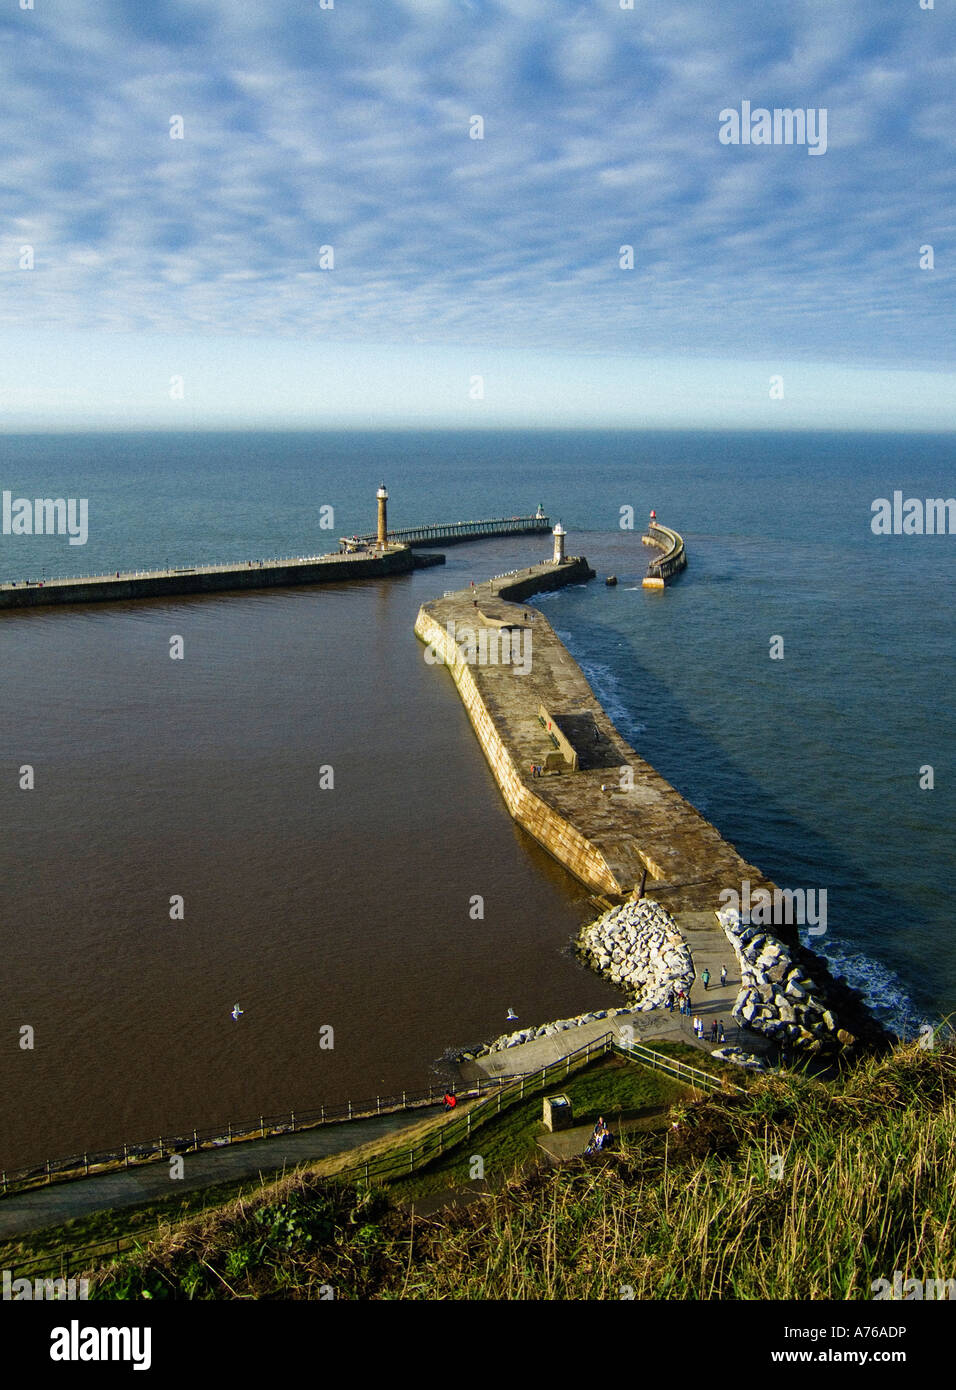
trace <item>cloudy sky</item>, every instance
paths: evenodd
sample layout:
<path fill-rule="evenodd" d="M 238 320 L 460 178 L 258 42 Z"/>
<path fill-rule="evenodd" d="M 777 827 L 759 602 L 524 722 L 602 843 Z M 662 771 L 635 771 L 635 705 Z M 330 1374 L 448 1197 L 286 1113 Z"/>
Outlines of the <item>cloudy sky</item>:
<path fill-rule="evenodd" d="M 306 0 L 33 0 L 33 10 L 8 0 L 0 15 L 0 200 L 0 427 L 408 424 L 698 424 L 952 427 L 956 404 L 954 287 L 956 24 L 951 0 L 923 10 L 919 0 L 634 0 L 470 0 Z M 721 144 L 719 112 L 742 105 L 827 109 L 827 152 L 811 156 L 806 146 Z M 633 269 L 621 269 L 621 247 L 633 247 Z M 927 245 L 935 268 L 919 267 Z"/>

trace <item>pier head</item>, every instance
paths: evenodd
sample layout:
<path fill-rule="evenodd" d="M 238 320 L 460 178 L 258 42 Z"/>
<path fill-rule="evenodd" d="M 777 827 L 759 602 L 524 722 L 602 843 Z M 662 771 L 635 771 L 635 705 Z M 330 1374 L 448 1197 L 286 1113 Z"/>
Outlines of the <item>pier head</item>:
<path fill-rule="evenodd" d="M 642 587 L 649 589 L 663 589 L 668 581 L 687 566 L 687 560 L 683 539 L 676 531 L 659 523 L 656 517 L 656 512 L 652 510 L 647 533 L 642 538 L 642 544 L 656 548 L 660 553 L 651 560 L 647 574 L 642 582 Z"/>

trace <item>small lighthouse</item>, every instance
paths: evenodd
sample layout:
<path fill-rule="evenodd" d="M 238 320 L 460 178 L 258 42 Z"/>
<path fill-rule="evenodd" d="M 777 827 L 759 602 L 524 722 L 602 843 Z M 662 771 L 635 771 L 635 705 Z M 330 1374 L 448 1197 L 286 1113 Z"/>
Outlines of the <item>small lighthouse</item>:
<path fill-rule="evenodd" d="M 387 490 L 383 481 L 376 493 L 378 507 L 377 530 L 377 543 L 380 549 L 385 549 L 387 542 L 387 505 L 388 495 Z"/>
<path fill-rule="evenodd" d="M 565 538 L 567 534 L 560 521 L 559 521 L 553 529 L 554 542 L 553 561 L 554 564 L 560 564 L 564 562 L 565 558 Z"/>

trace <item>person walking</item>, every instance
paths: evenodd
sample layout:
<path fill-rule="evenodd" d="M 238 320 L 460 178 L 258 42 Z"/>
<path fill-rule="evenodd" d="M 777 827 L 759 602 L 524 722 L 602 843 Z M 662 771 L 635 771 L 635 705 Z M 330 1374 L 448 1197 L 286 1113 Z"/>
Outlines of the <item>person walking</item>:
<path fill-rule="evenodd" d="M 716 1019 L 712 1021 L 711 1028 L 711 1044 L 716 1043 L 718 1031 L 718 1025 Z"/>
<path fill-rule="evenodd" d="M 727 970 L 726 965 L 722 965 L 720 972 L 720 983 L 722 987 L 726 984 L 727 976 Z"/>
<path fill-rule="evenodd" d="M 674 997 L 674 990 L 669 990 L 666 1000 L 666 1007 L 669 1012 L 673 1013 Z"/>
<path fill-rule="evenodd" d="M 718 1025 L 718 1042 L 722 1044 L 725 1040 L 725 1032 L 723 1023 L 719 1020 Z"/>
<path fill-rule="evenodd" d="M 705 968 L 702 973 L 701 977 L 705 988 L 705 991 L 709 989 L 710 977 L 709 969 Z"/>

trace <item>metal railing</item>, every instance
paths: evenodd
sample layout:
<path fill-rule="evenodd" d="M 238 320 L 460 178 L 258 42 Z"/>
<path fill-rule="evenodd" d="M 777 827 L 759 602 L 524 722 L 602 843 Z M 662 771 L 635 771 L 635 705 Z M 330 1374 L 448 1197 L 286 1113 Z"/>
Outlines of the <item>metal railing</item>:
<path fill-rule="evenodd" d="M 622 1042 L 616 1033 L 609 1031 L 560 1058 L 536 1070 L 499 1081 L 488 1080 L 483 1098 L 481 1091 L 482 1080 L 465 1091 L 455 1093 L 459 1101 L 476 1096 L 478 1100 L 461 1114 L 445 1119 L 416 1144 L 353 1163 L 329 1176 L 329 1181 L 361 1183 L 367 1187 L 408 1177 L 451 1151 L 484 1124 L 549 1085 L 590 1064 L 594 1059 L 612 1052 L 638 1064 L 651 1067 L 700 1091 L 732 1091 L 744 1094 L 747 1088 L 638 1043 Z M 130 1253 L 170 1223 L 166 1219 L 124 1237 L 116 1237 L 22 1261 L 10 1268 L 11 1278 L 23 1277 L 26 1270 L 57 1271 L 57 1278 L 70 1278 L 70 1272 L 85 1269 L 95 1257 Z"/>
<path fill-rule="evenodd" d="M 140 1166 L 146 1162 L 156 1162 L 176 1154 L 216 1149 L 235 1143 L 255 1141 L 292 1132 L 432 1106 L 439 1102 L 446 1088 L 440 1085 L 431 1085 L 426 1089 L 320 1106 L 305 1110 L 296 1109 L 271 1115 L 263 1114 L 212 1128 L 198 1129 L 132 1144 L 126 1142 L 103 1151 L 89 1152 L 0 1173 L 0 1191 L 5 1195 L 60 1181 L 68 1181 L 89 1175 L 92 1169 L 110 1170 Z M 497 1079 L 481 1077 L 458 1094 L 465 1096 L 478 1096 L 503 1084 Z"/>
<path fill-rule="evenodd" d="M 590 1063 L 596 1057 L 613 1052 L 639 1064 L 652 1067 L 701 1091 L 721 1091 L 729 1089 L 744 1095 L 746 1088 L 638 1043 L 623 1043 L 615 1032 L 609 1031 L 561 1058 L 533 1072 L 520 1074 L 502 1085 L 496 1093 L 470 1106 L 462 1116 L 438 1126 L 418 1144 L 412 1145 L 396 1154 L 392 1152 L 351 1165 L 334 1176 L 338 1180 L 362 1181 L 366 1185 L 406 1176 L 431 1163 L 471 1134 L 476 1128 L 547 1085 Z"/>
<path fill-rule="evenodd" d="M 191 574 L 242 572 L 252 569 L 295 566 L 354 559 L 337 551 L 323 554 L 304 556 L 273 557 L 243 561 L 209 562 L 192 565 L 170 565 L 145 569 L 112 571 L 95 574 L 65 575 L 53 575 L 30 579 L 0 581 L 0 590 L 34 588 L 80 583 L 120 583 L 131 579 L 160 578 Z"/>
<path fill-rule="evenodd" d="M 547 516 L 534 515 L 521 517 L 499 518 L 465 522 L 426 525 L 386 531 L 387 540 L 391 542 L 403 542 L 452 540 L 462 536 L 519 533 L 542 533 L 550 530 L 550 520 Z M 377 533 L 368 533 L 342 539 L 352 544 L 377 544 Z"/>

